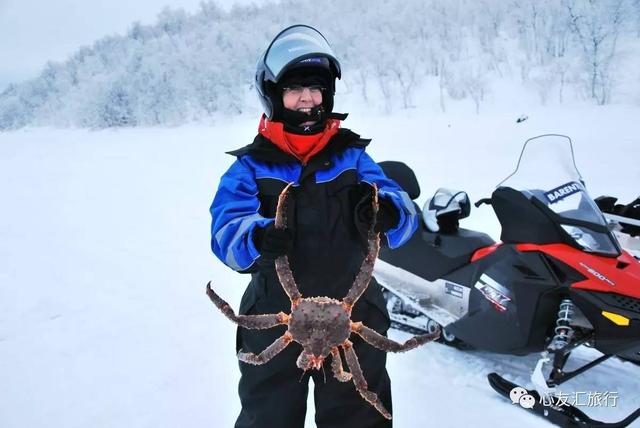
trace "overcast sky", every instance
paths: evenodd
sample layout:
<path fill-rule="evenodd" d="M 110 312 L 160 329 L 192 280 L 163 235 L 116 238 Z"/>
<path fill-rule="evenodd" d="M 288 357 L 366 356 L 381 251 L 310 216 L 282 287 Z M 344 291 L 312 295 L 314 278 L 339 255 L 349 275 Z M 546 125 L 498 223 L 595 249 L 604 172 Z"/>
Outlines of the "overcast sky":
<path fill-rule="evenodd" d="M 166 6 L 173 8 L 182 8 L 189 12 L 198 11 L 201 0 L 0 0 L 0 92 L 9 82 L 17 82 L 37 76 L 48 60 L 63 61 L 79 47 L 90 44 L 97 39 L 110 34 L 124 34 L 132 22 L 137 21 L 147 24 L 153 23 L 158 13 Z M 263 3 L 265 0 L 217 0 L 218 4 L 227 9 L 234 3 Z"/>

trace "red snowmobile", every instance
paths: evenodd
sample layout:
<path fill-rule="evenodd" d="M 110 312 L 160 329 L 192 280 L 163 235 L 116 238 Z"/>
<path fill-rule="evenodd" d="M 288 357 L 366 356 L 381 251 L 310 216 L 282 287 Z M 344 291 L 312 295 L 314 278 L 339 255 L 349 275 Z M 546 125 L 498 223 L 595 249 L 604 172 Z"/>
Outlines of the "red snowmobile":
<path fill-rule="evenodd" d="M 433 332 L 442 327 L 441 340 L 452 345 L 514 355 L 542 353 L 531 378 L 534 389 L 526 392 L 536 399 L 531 411 L 562 427 L 620 427 L 628 425 L 640 416 L 640 408 L 618 423 L 604 423 L 590 418 L 576 407 L 558 403 L 555 387 L 614 356 L 640 364 L 640 261 L 620 245 L 613 229 L 630 231 L 632 239 L 638 240 L 639 220 L 617 215 L 617 223 L 607 219 L 597 204 L 588 194 L 574 160 L 571 140 L 567 136 L 543 135 L 526 141 L 515 171 L 498 185 L 490 197 L 475 203 L 491 205 L 501 225 L 500 242 L 496 242 L 485 233 L 459 228 L 457 221 L 470 213 L 470 203 L 465 193 L 441 189 L 421 209 L 414 204 L 424 221 L 409 242 L 397 249 L 382 249 L 373 274 L 383 288 L 393 325 L 408 330 Z M 400 184 L 415 201 L 421 191 L 414 174 L 406 165 L 396 162 L 381 162 L 384 172 Z M 601 351 L 602 356 L 573 371 L 563 370 L 571 352 L 583 344 Z M 487 376 L 491 386 L 507 398 L 517 386 L 494 372 Z M 615 213 L 615 199 L 599 198 L 600 207 Z"/>

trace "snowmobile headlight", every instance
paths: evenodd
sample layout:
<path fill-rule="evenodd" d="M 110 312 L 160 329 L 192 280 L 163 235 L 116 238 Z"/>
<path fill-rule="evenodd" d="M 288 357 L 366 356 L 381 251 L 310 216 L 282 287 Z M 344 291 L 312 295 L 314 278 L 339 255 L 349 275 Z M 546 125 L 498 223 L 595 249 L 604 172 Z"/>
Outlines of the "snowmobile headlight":
<path fill-rule="evenodd" d="M 611 237 L 607 234 L 598 232 L 582 227 L 571 225 L 561 225 L 565 232 L 581 247 L 588 252 L 612 256 L 618 256 L 619 254 L 618 250 L 612 241 Z"/>
<path fill-rule="evenodd" d="M 610 320 L 614 323 L 619 326 L 629 326 L 630 322 L 630 319 L 621 315 L 610 312 L 604 311 L 602 311 L 602 315 L 606 318 Z"/>

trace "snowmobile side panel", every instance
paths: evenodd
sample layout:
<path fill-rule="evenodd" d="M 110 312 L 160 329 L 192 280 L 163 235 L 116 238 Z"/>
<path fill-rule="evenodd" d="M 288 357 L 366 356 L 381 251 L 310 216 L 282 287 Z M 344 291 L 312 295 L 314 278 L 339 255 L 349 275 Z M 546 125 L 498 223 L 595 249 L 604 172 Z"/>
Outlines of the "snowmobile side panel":
<path fill-rule="evenodd" d="M 519 244 L 516 248 L 520 251 L 540 251 L 567 264 L 583 275 L 587 279 L 573 284 L 573 288 L 625 295 L 640 300 L 640 263 L 631 255 L 623 251 L 621 255 L 616 258 L 599 256 L 585 252 L 564 244 L 534 245 L 536 244 Z"/>
<path fill-rule="evenodd" d="M 475 262 L 479 260 L 487 255 L 492 253 L 493 251 L 497 250 L 498 247 L 502 245 L 502 242 L 499 242 L 492 245 L 485 247 L 479 249 L 475 251 L 471 258 L 471 262 Z"/>
<path fill-rule="evenodd" d="M 560 294 L 561 288 L 543 256 L 537 253 L 520 253 L 510 245 L 504 245 L 479 261 L 469 299 L 469 311 L 467 315 L 446 328 L 451 332 L 464 341 L 475 347 L 495 352 L 522 355 L 543 349 L 550 324 L 549 320 L 553 320 L 561 298 Z M 502 296 L 504 305 L 501 305 L 491 298 L 496 294 Z M 454 279 L 457 275 L 449 275 L 446 279 Z"/>

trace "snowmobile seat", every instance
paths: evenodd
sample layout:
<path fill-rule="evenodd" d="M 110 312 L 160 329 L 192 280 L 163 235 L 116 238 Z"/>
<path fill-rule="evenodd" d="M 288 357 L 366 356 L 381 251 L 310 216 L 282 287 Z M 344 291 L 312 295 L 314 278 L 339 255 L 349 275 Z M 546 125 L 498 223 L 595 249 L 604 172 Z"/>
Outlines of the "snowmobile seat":
<path fill-rule="evenodd" d="M 392 250 L 387 247 L 383 247 L 380 252 L 380 258 L 386 262 L 403 269 L 430 281 L 440 278 L 445 275 L 468 263 L 476 250 L 496 243 L 487 234 L 466 229 L 460 228 L 454 233 L 448 234 L 430 232 L 421 220 L 419 228 L 409 241 L 400 247 Z M 386 176 L 397 182 L 402 189 L 406 191 L 412 200 L 418 199 L 420 192 L 420 188 L 414 171 L 404 163 L 395 161 L 384 161 L 379 164 Z M 422 210 L 414 203 L 417 213 L 421 214 Z"/>
<path fill-rule="evenodd" d="M 471 258 L 475 251 L 481 248 L 492 245 L 496 242 L 488 235 L 484 233 L 461 228 L 454 234 L 444 234 L 429 232 L 421 221 L 421 226 L 408 242 L 396 249 L 382 248 L 380 252 L 380 258 L 388 263 L 419 276 L 426 280 L 433 281 L 469 263 Z"/>
<path fill-rule="evenodd" d="M 413 200 L 417 199 L 420 195 L 420 188 L 417 179 L 413 170 L 403 162 L 395 161 L 384 161 L 378 163 L 387 177 L 395 181 L 409 196 Z"/>

